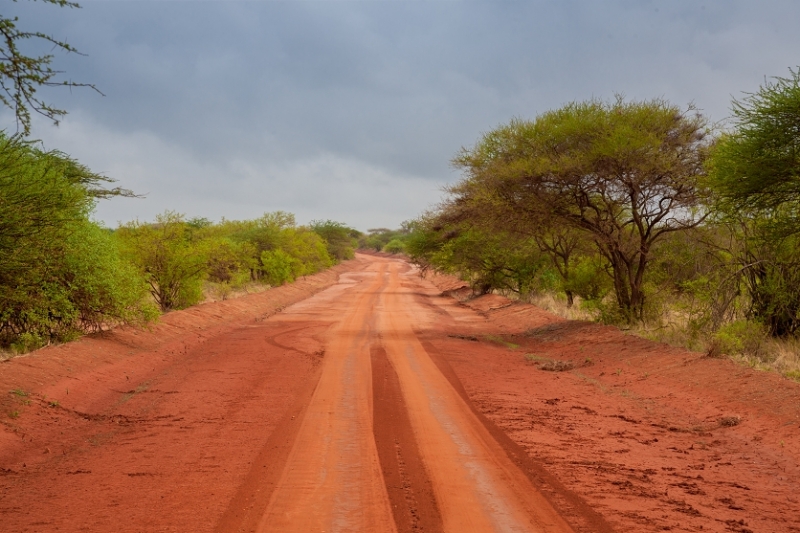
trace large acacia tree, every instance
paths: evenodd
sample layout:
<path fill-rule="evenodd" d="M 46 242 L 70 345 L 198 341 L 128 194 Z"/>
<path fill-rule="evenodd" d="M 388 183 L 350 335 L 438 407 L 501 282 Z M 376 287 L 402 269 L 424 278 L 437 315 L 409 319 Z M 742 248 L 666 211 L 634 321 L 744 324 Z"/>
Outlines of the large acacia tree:
<path fill-rule="evenodd" d="M 654 245 L 665 234 L 694 227 L 703 220 L 700 179 L 703 175 L 710 137 L 706 119 L 693 109 L 683 110 L 662 100 L 631 102 L 618 98 L 613 103 L 596 100 L 571 103 L 557 110 L 547 112 L 532 120 L 515 120 L 484 135 L 474 147 L 461 150 L 453 163 L 464 171 L 465 179 L 450 191 L 455 195 L 492 197 L 494 205 L 504 210 L 509 220 L 523 219 L 576 229 L 589 236 L 609 265 L 619 309 L 626 321 L 643 320 L 645 299 L 644 278 Z"/>

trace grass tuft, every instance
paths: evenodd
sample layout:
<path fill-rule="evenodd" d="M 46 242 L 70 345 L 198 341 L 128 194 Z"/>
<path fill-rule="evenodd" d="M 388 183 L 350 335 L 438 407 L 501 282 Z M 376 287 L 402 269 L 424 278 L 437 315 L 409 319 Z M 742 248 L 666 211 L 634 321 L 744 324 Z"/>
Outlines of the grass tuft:
<path fill-rule="evenodd" d="M 556 361 L 558 360 L 545 363 L 539 365 L 539 368 L 544 371 L 560 372 L 572 370 L 575 366 L 572 361 Z"/>
<path fill-rule="evenodd" d="M 719 425 L 722 427 L 731 427 L 738 426 L 741 422 L 741 417 L 736 415 L 732 416 L 726 416 L 719 419 Z"/>
<path fill-rule="evenodd" d="M 507 341 L 501 337 L 496 335 L 485 335 L 484 338 L 486 341 L 501 345 L 512 350 L 519 348 L 519 345 L 512 343 Z"/>

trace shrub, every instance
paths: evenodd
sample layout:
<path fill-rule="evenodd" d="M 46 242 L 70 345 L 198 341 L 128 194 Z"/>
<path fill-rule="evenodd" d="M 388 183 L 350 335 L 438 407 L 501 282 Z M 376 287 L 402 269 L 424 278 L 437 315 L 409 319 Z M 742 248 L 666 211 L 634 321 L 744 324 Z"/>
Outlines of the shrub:
<path fill-rule="evenodd" d="M 148 284 L 150 293 L 163 311 L 188 307 L 202 301 L 202 283 L 207 274 L 208 250 L 190 241 L 183 215 L 168 211 L 157 216 L 155 224 L 144 224 L 137 221 L 124 225 L 117 231 L 128 259 L 135 265 Z"/>
<path fill-rule="evenodd" d="M 390 241 L 383 247 L 383 251 L 388 253 L 395 254 L 400 254 L 405 252 L 405 246 L 403 242 L 399 239 L 395 238 Z"/>
<path fill-rule="evenodd" d="M 570 290 L 584 300 L 602 300 L 611 289 L 611 285 L 610 280 L 605 270 L 602 258 L 595 256 L 586 256 L 578 259 L 572 272 L 569 281 L 564 283 L 564 290 Z"/>
<path fill-rule="evenodd" d="M 762 346 L 767 338 L 767 333 L 764 327 L 760 324 L 750 321 L 742 320 L 738 320 L 722 326 L 712 338 L 711 354 L 742 355 L 759 356 L 762 350 Z"/>
<path fill-rule="evenodd" d="M 18 139 L 0 135 L 0 346 L 12 346 L 15 351 L 28 351 L 55 341 L 68 340 L 84 332 L 98 329 L 107 324 L 146 320 L 152 316 L 151 309 L 142 304 L 143 282 L 134 269 L 122 259 L 108 231 L 89 221 L 95 198 L 118 193 L 97 188 L 100 182 L 109 180 L 96 175 L 58 152 L 41 152 Z"/>
<path fill-rule="evenodd" d="M 294 281 L 295 277 L 294 272 L 299 269 L 298 261 L 283 250 L 279 250 L 266 251 L 262 253 L 261 259 L 262 267 L 264 274 L 264 280 L 271 285 L 278 286 Z"/>
<path fill-rule="evenodd" d="M 362 233 L 341 223 L 329 220 L 325 221 L 312 221 L 309 226 L 312 231 L 319 235 L 325 240 L 329 256 L 338 261 L 354 258 L 354 248 L 357 244 L 357 239 Z"/>
<path fill-rule="evenodd" d="M 293 258 L 292 265 L 292 279 L 315 273 L 331 266 L 334 262 L 328 253 L 325 241 L 316 233 L 303 228 L 292 228 L 285 230 L 280 249 Z"/>

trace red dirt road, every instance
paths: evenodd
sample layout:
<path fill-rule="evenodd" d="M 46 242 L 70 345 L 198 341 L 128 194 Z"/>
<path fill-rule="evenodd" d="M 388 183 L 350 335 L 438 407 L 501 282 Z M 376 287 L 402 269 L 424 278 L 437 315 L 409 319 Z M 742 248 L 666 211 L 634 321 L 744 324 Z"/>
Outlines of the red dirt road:
<path fill-rule="evenodd" d="M 357 259 L 291 286 L 167 315 L 151 332 L 125 329 L 47 349 L 0 364 L 0 531 L 356 532 L 465 531 L 799 531 L 800 386 L 784 379 L 623 335 L 613 328 L 563 321 L 535 308 L 489 295 L 464 304 L 439 292 L 455 286 L 450 278 L 423 279 L 403 261 L 359 255 Z M 541 370 L 551 361 L 569 362 L 560 373 Z"/>

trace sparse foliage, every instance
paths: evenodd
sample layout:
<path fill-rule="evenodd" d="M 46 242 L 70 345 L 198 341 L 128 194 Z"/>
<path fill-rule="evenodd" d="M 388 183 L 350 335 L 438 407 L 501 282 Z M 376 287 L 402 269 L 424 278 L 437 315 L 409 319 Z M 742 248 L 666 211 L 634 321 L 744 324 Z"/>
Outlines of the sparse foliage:
<path fill-rule="evenodd" d="M 53 55 L 52 49 L 67 53 L 79 53 L 76 48 L 64 41 L 42 32 L 18 28 L 19 21 L 17 17 L 0 16 L 0 103 L 14 112 L 17 123 L 17 129 L 27 136 L 31 130 L 31 111 L 40 114 L 57 124 L 67 112 L 44 101 L 38 94 L 38 89 L 42 87 L 87 87 L 100 92 L 93 84 L 57 79 L 62 72 L 52 68 Z M 66 8 L 80 8 L 79 4 L 66 0 L 41 0 L 42 2 Z M 44 44 L 51 49 L 51 53 L 32 53 L 22 50 Z"/>

